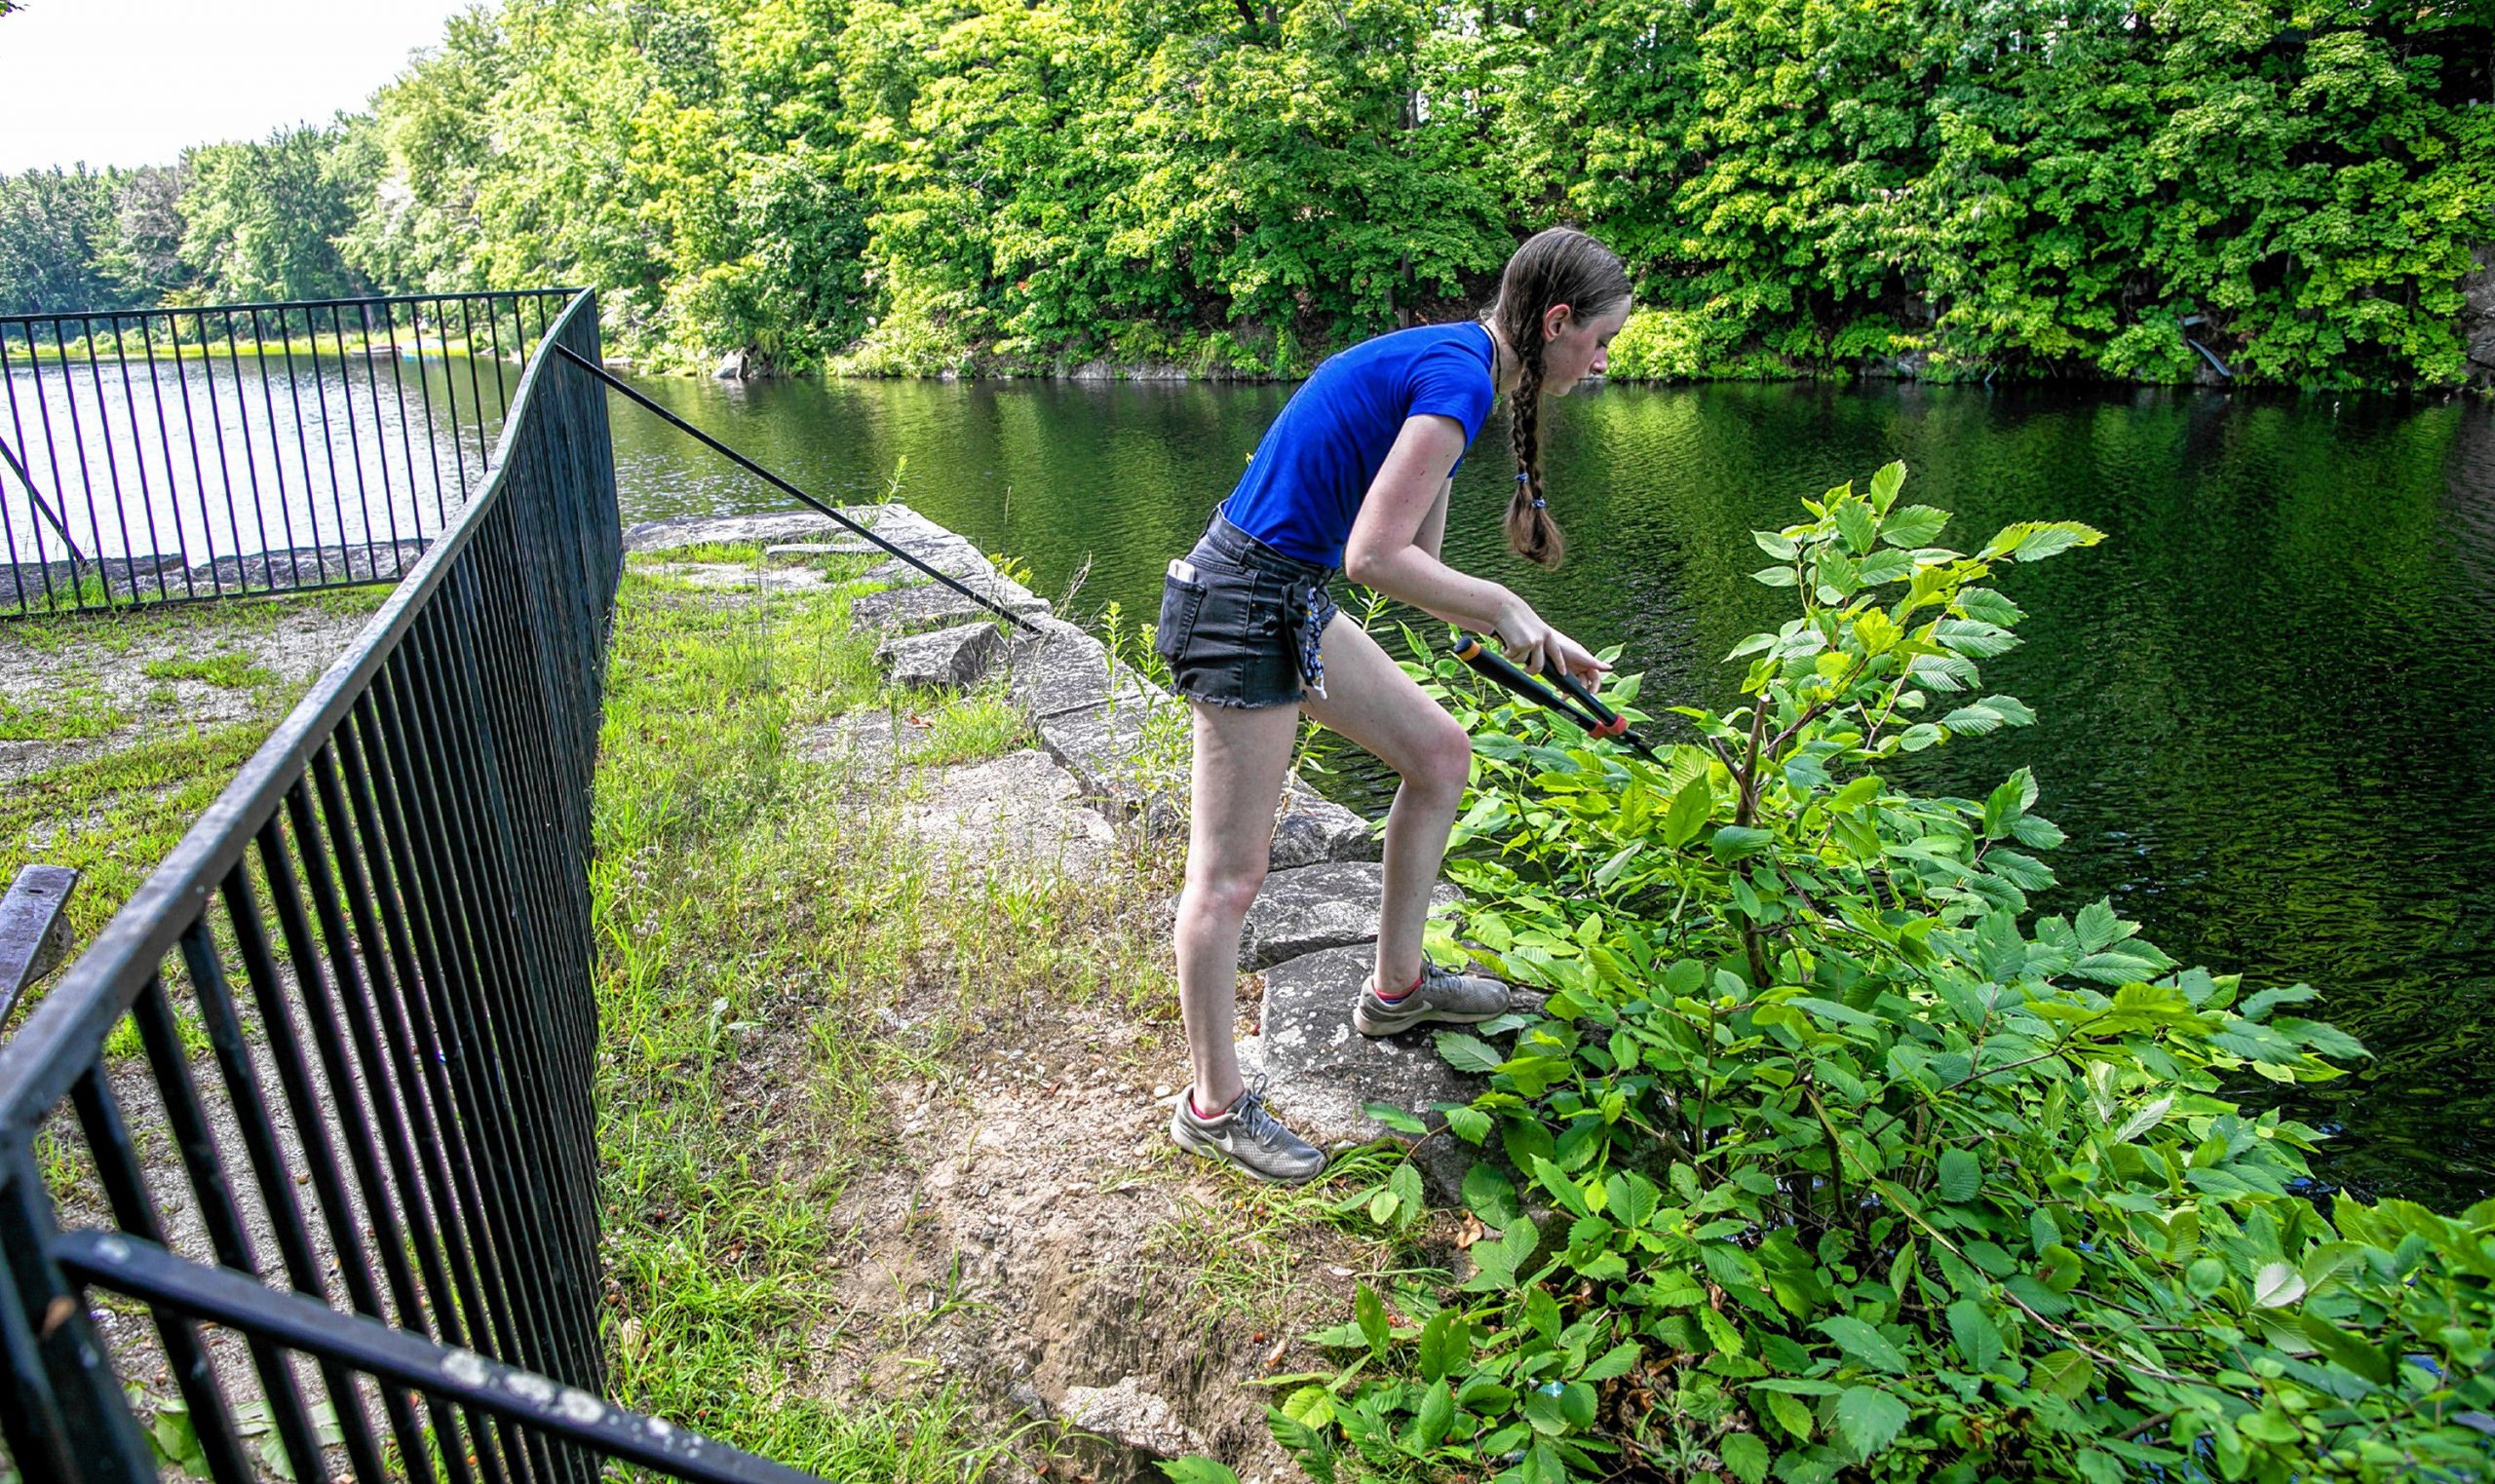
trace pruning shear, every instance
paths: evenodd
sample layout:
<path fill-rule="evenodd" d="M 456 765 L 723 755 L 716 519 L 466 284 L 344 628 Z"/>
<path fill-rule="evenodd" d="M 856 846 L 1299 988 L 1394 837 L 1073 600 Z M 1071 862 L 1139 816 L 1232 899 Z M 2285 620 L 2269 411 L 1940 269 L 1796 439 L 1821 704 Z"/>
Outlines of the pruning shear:
<path fill-rule="evenodd" d="M 1629 723 L 1565 670 L 1555 667 L 1550 677 L 1567 699 L 1487 648 L 1478 634 L 1460 630 L 1452 646 L 1453 655 L 1473 669 L 1522 698 L 1557 713 L 1591 736 L 1615 741 L 1661 767 L 1664 761 L 1646 742 L 1629 728 Z"/>

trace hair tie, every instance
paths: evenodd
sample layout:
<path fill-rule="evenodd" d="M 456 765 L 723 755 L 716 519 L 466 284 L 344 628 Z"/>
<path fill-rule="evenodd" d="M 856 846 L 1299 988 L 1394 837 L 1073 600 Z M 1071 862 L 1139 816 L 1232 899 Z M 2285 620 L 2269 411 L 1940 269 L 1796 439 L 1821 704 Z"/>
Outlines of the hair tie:
<path fill-rule="evenodd" d="M 1531 508 L 1538 511 L 1547 509 L 1547 504 L 1544 498 L 1540 497 L 1535 497 L 1531 502 Z"/>
<path fill-rule="evenodd" d="M 1528 482 L 1530 476 L 1529 471 L 1519 471 L 1516 476 L 1516 482 L 1522 484 Z"/>

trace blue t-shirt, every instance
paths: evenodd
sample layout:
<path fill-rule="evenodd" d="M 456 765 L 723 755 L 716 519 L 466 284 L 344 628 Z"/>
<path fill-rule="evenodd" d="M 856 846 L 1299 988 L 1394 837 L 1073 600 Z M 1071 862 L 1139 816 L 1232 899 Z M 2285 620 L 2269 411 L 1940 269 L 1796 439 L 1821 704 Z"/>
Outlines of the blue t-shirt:
<path fill-rule="evenodd" d="M 1331 357 L 1295 392 L 1264 436 L 1238 485 L 1222 506 L 1222 514 L 1255 538 L 1297 559 L 1336 568 L 1364 496 L 1407 418 L 1423 414 L 1443 415 L 1461 424 L 1467 442 L 1478 435 L 1493 400 L 1491 338 L 1478 322 L 1413 327 L 1378 336 Z"/>

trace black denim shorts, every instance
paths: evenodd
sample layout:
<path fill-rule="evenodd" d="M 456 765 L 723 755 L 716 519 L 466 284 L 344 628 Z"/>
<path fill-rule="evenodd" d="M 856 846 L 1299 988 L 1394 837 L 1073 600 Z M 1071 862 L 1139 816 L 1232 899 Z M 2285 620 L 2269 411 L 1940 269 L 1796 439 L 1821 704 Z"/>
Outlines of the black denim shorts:
<path fill-rule="evenodd" d="M 1324 696 L 1321 634 L 1337 608 L 1328 589 L 1335 570 L 1296 559 L 1253 538 L 1217 513 L 1188 556 L 1171 564 L 1156 630 L 1156 649 L 1169 664 L 1179 695 L 1214 705 L 1256 708 L 1297 704 L 1306 690 Z"/>

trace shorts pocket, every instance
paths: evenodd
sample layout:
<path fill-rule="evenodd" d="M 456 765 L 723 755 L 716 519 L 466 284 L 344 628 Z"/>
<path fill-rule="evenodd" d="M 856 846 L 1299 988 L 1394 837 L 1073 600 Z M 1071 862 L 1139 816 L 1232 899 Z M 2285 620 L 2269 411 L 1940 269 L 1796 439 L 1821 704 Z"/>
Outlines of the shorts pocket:
<path fill-rule="evenodd" d="M 1165 589 L 1155 629 L 1154 649 L 1165 660 L 1174 665 L 1184 651 L 1204 606 L 1208 590 L 1202 583 L 1185 580 L 1172 573 L 1165 579 Z"/>

